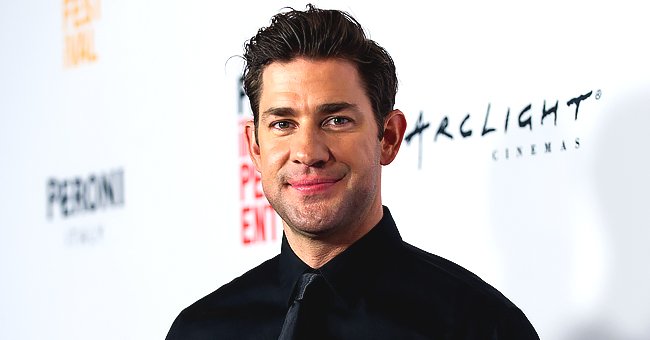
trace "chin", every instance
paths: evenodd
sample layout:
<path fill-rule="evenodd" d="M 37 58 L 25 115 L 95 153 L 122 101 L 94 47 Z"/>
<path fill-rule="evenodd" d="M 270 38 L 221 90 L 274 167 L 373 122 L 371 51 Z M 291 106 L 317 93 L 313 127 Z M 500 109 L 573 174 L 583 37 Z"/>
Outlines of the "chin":
<path fill-rule="evenodd" d="M 338 223 L 327 218 L 318 218 L 314 216 L 310 216 L 312 217 L 307 219 L 301 218 L 293 218 L 288 221 L 294 228 L 304 233 L 313 234 L 317 235 L 320 234 L 327 234 L 332 230 L 336 229 Z"/>
<path fill-rule="evenodd" d="M 284 216 L 281 216 L 285 222 L 295 231 L 306 236 L 315 237 L 313 238 L 323 237 L 331 234 L 340 228 L 342 221 L 337 220 L 335 217 L 334 212 L 322 212 L 318 214 L 314 212 L 307 211 L 303 213 L 296 211 L 294 211 Z"/>

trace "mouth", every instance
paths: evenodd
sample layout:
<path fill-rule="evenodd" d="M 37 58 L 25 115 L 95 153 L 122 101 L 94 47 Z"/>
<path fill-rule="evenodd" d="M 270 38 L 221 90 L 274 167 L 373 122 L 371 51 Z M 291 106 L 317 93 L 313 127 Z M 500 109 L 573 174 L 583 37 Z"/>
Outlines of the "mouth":
<path fill-rule="evenodd" d="M 341 180 L 341 178 L 325 177 L 302 177 L 300 178 L 292 179 L 287 182 L 290 187 L 300 193 L 304 195 L 310 195 L 317 194 L 325 192 Z"/>

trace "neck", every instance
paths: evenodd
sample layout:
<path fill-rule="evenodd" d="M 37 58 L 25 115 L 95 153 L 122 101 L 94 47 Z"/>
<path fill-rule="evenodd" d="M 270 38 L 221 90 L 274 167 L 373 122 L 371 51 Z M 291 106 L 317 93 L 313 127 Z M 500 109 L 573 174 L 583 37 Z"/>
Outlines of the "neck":
<path fill-rule="evenodd" d="M 365 217 L 360 219 L 360 224 L 353 226 L 349 226 L 343 230 L 324 236 L 320 236 L 308 235 L 298 232 L 283 222 L 285 234 L 288 242 L 291 248 L 294 252 L 305 264 L 314 269 L 318 269 L 349 247 L 369 232 L 374 226 L 378 224 L 383 215 L 383 209 L 381 203 L 377 208 L 373 208 Z"/>

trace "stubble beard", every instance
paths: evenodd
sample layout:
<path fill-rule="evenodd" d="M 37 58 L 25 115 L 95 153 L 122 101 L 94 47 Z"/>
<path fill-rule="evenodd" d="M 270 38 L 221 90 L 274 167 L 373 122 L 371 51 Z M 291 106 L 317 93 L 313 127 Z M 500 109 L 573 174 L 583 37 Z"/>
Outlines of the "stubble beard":
<path fill-rule="evenodd" d="M 307 238 L 321 240 L 343 236 L 348 233 L 354 234 L 354 228 L 362 224 L 372 208 L 374 202 L 379 194 L 376 185 L 379 176 L 377 171 L 373 171 L 360 181 L 358 187 L 346 188 L 341 197 L 333 200 L 323 200 L 317 196 L 311 197 L 305 197 L 299 202 L 293 202 L 283 199 L 282 189 L 275 195 L 266 195 L 271 205 L 282 219 L 287 227 L 293 232 Z"/>

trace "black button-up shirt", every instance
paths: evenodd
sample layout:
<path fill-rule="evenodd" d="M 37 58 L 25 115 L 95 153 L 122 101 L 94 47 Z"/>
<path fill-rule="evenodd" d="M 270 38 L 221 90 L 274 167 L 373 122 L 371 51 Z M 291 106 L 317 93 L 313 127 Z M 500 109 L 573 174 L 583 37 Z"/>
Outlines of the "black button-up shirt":
<path fill-rule="evenodd" d="M 183 310 L 174 322 L 167 336 L 167 340 L 222 339 L 277 339 L 287 311 L 293 300 L 293 293 L 298 279 L 304 272 L 315 271 L 323 275 L 328 298 L 318 300 L 318 319 L 309 323 L 313 330 L 308 339 L 510 339 L 517 340 L 540 339 L 523 313 L 498 291 L 467 270 L 438 256 L 430 254 L 402 241 L 390 212 L 385 206 L 382 219 L 370 232 L 319 269 L 313 270 L 297 257 L 284 236 L 280 254 L 232 281 Z"/>

